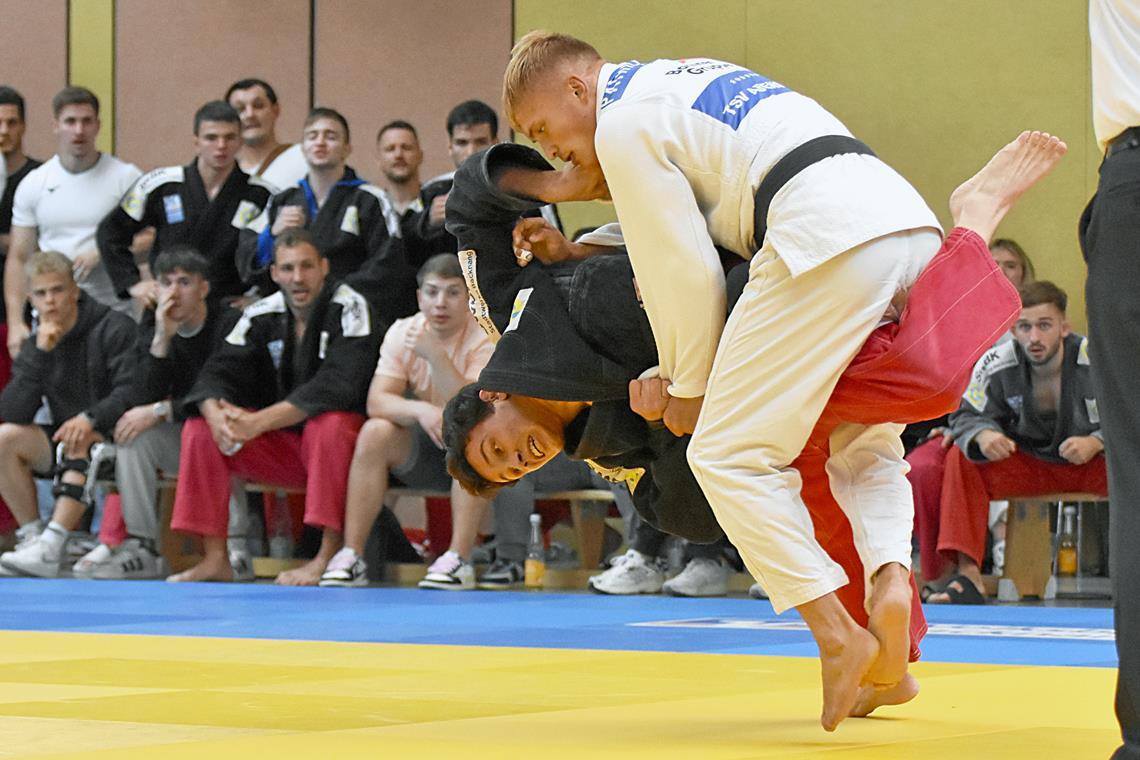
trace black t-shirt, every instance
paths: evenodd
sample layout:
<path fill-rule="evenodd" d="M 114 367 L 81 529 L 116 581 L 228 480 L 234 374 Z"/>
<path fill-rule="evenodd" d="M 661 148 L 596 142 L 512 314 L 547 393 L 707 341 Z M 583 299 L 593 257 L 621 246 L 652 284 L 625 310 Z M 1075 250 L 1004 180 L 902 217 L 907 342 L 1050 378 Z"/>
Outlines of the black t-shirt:
<path fill-rule="evenodd" d="M 17 186 L 32 171 L 43 163 L 29 157 L 24 165 L 16 172 L 8 175 L 6 186 L 3 193 L 0 197 L 0 234 L 6 234 L 10 232 L 14 196 Z"/>
<path fill-rule="evenodd" d="M 20 183 L 31 171 L 40 166 L 42 162 L 29 157 L 22 168 L 7 176 L 7 182 L 3 193 L 0 197 L 0 234 L 6 234 L 10 232 L 13 209 L 14 195 L 17 187 Z M 0 256 L 0 290 L 3 286 L 4 268 L 3 264 L 7 251 L 3 251 L 4 256 Z M 5 324 L 6 320 L 6 309 L 0 309 L 0 325 Z"/>

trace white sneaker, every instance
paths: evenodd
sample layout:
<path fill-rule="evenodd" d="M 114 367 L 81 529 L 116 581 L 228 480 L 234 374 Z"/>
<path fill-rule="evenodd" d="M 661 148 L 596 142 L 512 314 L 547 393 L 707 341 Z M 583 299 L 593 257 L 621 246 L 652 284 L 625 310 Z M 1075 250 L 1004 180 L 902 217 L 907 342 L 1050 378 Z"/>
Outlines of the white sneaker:
<path fill-rule="evenodd" d="M 448 551 L 443 554 L 429 567 L 424 579 L 419 582 L 418 587 L 422 589 L 429 589 L 463 591 L 476 589 L 476 585 L 474 565 L 464 561 L 456 552 Z"/>
<path fill-rule="evenodd" d="M 228 558 L 232 569 L 234 582 L 251 582 L 255 580 L 255 574 L 252 562 L 252 557 L 247 547 L 246 539 L 227 539 Z"/>
<path fill-rule="evenodd" d="M 21 575 L 45 578 L 59 578 L 63 556 L 63 546 L 56 544 L 50 544 L 39 535 L 34 539 L 23 544 L 13 551 L 0 555 L 0 565 Z"/>
<path fill-rule="evenodd" d="M 588 587 L 593 591 L 604 594 L 615 595 L 654 594 L 661 592 L 664 581 L 664 574 L 655 560 L 633 549 L 629 549 L 626 554 L 614 559 L 609 569 L 588 579 Z"/>
<path fill-rule="evenodd" d="M 101 580 L 146 580 L 163 578 L 170 573 L 164 559 L 158 555 L 138 538 L 130 537 L 114 550 L 108 561 L 95 568 L 92 577 Z"/>
<path fill-rule="evenodd" d="M 751 598 L 759 600 L 766 600 L 769 598 L 767 593 L 761 585 L 758 582 L 751 585 L 748 593 Z"/>
<path fill-rule="evenodd" d="M 348 547 L 342 547 L 330 561 L 320 579 L 319 586 L 324 587 L 363 587 L 368 585 L 367 566 L 364 560 L 352 549 Z"/>
<path fill-rule="evenodd" d="M 8 554 L 19 550 L 25 545 L 36 540 L 45 528 L 45 524 L 40 520 L 35 520 L 19 528 L 15 532 L 16 544 L 12 551 L 3 553 Z M 8 569 L 0 563 L 0 577 L 20 577 L 22 574 L 16 571 Z"/>
<path fill-rule="evenodd" d="M 96 570 L 109 562 L 112 556 L 113 550 L 107 545 L 100 543 L 85 554 L 73 564 L 72 573 L 76 579 L 93 579 Z"/>
<path fill-rule="evenodd" d="M 725 596 L 727 592 L 729 569 L 722 561 L 706 558 L 694 558 L 688 562 L 684 569 L 676 576 L 663 584 L 662 591 L 668 595 L 687 597 L 704 597 Z"/>

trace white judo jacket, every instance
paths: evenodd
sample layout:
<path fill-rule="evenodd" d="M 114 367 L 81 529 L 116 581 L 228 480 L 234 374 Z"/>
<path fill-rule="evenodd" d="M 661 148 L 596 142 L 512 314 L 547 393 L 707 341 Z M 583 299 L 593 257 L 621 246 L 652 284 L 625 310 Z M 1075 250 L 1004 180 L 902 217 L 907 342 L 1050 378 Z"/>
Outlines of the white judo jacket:
<path fill-rule="evenodd" d="M 605 175 L 662 360 L 661 376 L 671 379 L 670 393 L 679 397 L 703 396 L 725 319 L 724 279 L 714 243 L 750 260 L 754 253 L 754 195 L 762 179 L 777 161 L 799 145 L 822 135 L 851 135 L 841 122 L 816 102 L 758 74 L 733 64 L 707 58 L 603 65 L 598 80 L 596 150 Z M 941 228 L 934 214 L 910 184 L 877 157 L 854 154 L 827 158 L 802 170 L 775 195 L 769 211 L 765 246 L 770 246 L 795 277 L 860 244 L 894 232 L 925 227 Z"/>

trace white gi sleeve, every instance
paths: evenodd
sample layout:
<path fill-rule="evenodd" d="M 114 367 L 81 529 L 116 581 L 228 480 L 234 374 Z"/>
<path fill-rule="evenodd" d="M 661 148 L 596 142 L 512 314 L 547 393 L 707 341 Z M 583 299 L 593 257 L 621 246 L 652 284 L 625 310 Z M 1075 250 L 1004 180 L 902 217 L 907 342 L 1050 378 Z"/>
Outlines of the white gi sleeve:
<path fill-rule="evenodd" d="M 726 301 L 723 269 L 689 181 L 665 153 L 666 141 L 676 138 L 661 130 L 661 114 L 640 105 L 623 105 L 600 118 L 594 143 L 617 211 L 622 232 L 656 342 L 663 377 L 670 379 L 672 396 L 688 398 L 703 396 L 726 317 Z"/>

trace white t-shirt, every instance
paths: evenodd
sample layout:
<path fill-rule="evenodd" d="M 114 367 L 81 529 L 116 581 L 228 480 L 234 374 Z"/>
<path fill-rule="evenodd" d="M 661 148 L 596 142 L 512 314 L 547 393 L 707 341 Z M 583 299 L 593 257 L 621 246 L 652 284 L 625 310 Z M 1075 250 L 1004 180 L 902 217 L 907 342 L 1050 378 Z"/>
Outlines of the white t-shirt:
<path fill-rule="evenodd" d="M 289 188 L 297 184 L 308 173 L 308 167 L 302 152 L 300 143 L 293 145 L 284 151 L 259 175 L 262 180 L 272 185 L 275 193 Z"/>
<path fill-rule="evenodd" d="M 673 395 L 687 397 L 702 395 L 724 324 L 725 300 L 722 269 L 714 243 L 748 259 L 754 255 L 754 195 L 764 175 L 788 152 L 811 139 L 827 135 L 851 135 L 844 125 L 815 101 L 735 64 L 709 59 L 689 59 L 603 65 L 598 79 L 596 151 L 605 175 L 659 351 L 663 375 L 671 378 Z M 870 156 L 853 154 L 826 158 L 800 172 L 775 195 L 770 208 L 765 246 L 772 248 L 795 277 L 864 242 L 902 230 L 939 226 L 938 220 L 914 188 L 882 161 Z"/>
<path fill-rule="evenodd" d="M 76 175 L 66 170 L 56 155 L 28 174 L 18 187 L 14 197 L 12 225 L 37 228 L 39 249 L 57 251 L 73 259 L 79 254 L 95 249 L 95 233 L 97 225 L 116 206 L 123 195 L 141 174 L 137 167 L 107 154 L 101 154 L 94 166 Z"/>
<path fill-rule="evenodd" d="M 1140 126 L 1140 24 L 1140 8 L 1134 0 L 1090 0 L 1089 13 L 1089 28 L 1091 41 L 1093 121 L 1099 148 L 1103 153 L 1107 142 L 1129 127 Z"/>

